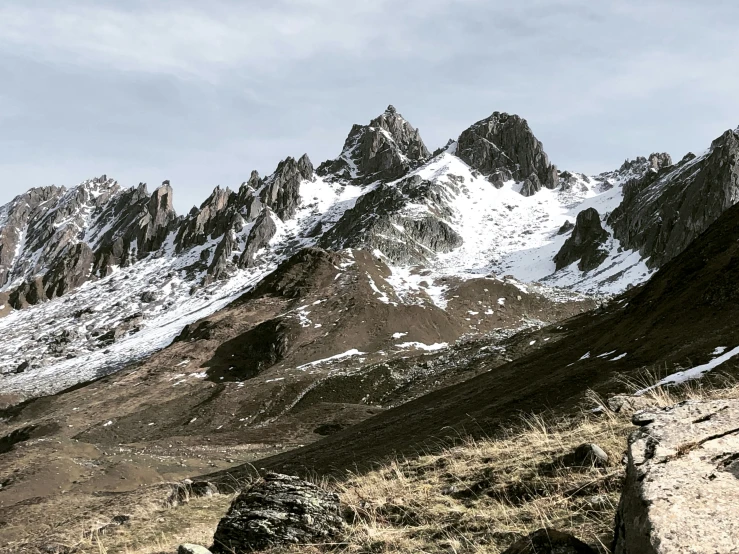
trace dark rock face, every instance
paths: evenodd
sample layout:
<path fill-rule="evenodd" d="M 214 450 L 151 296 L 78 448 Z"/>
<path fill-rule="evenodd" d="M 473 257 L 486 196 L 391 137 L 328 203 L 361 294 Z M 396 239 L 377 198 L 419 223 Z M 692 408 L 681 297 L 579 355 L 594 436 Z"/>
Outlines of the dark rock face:
<path fill-rule="evenodd" d="M 522 186 L 521 190 L 521 194 L 526 197 L 532 196 L 542 188 L 541 182 L 540 181 L 536 174 L 532 174 L 530 177 L 525 180 Z"/>
<path fill-rule="evenodd" d="M 18 196 L 5 208 L 5 214 L 0 213 L 0 216 L 5 215 L 5 224 L 0 233 L 0 286 L 4 286 L 11 278 L 12 265 L 16 256 L 16 251 L 24 237 L 23 230 L 27 227 L 33 227 L 40 226 L 42 220 L 47 214 L 45 205 L 49 203 L 56 203 L 66 190 L 59 187 L 52 186 L 32 189 L 22 195 Z"/>
<path fill-rule="evenodd" d="M 0 238 L 0 276 L 6 285 L 10 280 L 21 281 L 10 290 L 12 307 L 19 308 L 61 295 L 79 286 L 91 278 L 107 275 L 112 266 L 135 262 L 137 256 L 145 256 L 161 247 L 176 217 L 172 205 L 172 189 L 168 184 L 160 187 L 150 198 L 144 185 L 123 192 L 115 181 L 104 176 L 86 182 L 68 191 L 54 187 L 32 190 L 16 199 L 2 210 L 7 214 Z M 132 252 L 131 244 L 137 245 Z"/>
<path fill-rule="evenodd" d="M 575 225 L 570 221 L 568 220 L 563 223 L 563 224 L 558 231 L 557 235 L 562 235 L 567 233 L 574 229 Z"/>
<path fill-rule="evenodd" d="M 270 207 L 282 220 L 293 218 L 300 200 L 300 181 L 314 179 L 314 170 L 311 162 L 307 155 L 303 155 L 298 161 L 290 156 L 279 164 L 274 174 L 266 180 L 260 194 L 260 199 L 263 204 Z"/>
<path fill-rule="evenodd" d="M 578 213 L 574 228 L 571 235 L 554 258 L 557 271 L 579 260 L 578 268 L 582 271 L 589 271 L 599 266 L 607 256 L 607 252 L 600 247 L 608 239 L 608 234 L 602 227 L 599 213 L 593 208 L 589 208 Z"/>
<path fill-rule="evenodd" d="M 205 244 L 213 236 L 220 236 L 225 232 L 229 225 L 233 211 L 232 206 L 234 194 L 228 188 L 224 189 L 217 187 L 201 206 L 181 224 L 175 242 L 179 251 L 197 245 Z"/>
<path fill-rule="evenodd" d="M 553 529 L 541 529 L 518 541 L 502 553 L 504 554 L 597 554 L 597 551 L 573 536 Z"/>
<path fill-rule="evenodd" d="M 501 186 L 504 181 L 512 178 L 525 183 L 521 193 L 528 196 L 536 193 L 541 187 L 556 188 L 559 181 L 556 167 L 550 164 L 541 142 L 537 140 L 524 118 L 495 111 L 491 116 L 474 124 L 460 135 L 457 146 L 457 155 L 470 166 L 478 170 L 497 186 Z"/>
<path fill-rule="evenodd" d="M 448 252 L 462 245 L 462 239 L 444 220 L 454 216 L 443 198 L 443 193 L 438 186 L 415 175 L 406 179 L 394 186 L 381 185 L 361 197 L 352 209 L 348 210 L 334 227 L 320 238 L 319 244 L 326 249 L 357 248 L 379 249 L 391 259 L 399 263 L 411 263 L 427 261 L 436 252 Z M 432 206 L 427 215 L 410 217 L 404 214 L 403 210 L 409 202 Z"/>
<path fill-rule="evenodd" d="M 215 382 L 221 383 L 225 381 L 242 381 L 253 378 L 283 360 L 294 347 L 298 331 L 293 321 L 288 318 L 274 318 L 261 323 L 255 327 L 220 346 L 212 362 L 207 378 Z"/>
<path fill-rule="evenodd" d="M 676 165 L 665 167 L 666 159 L 652 156 L 649 161 L 651 169 L 642 178 L 633 180 L 624 185 L 624 201 L 608 218 L 608 223 L 613 227 L 614 235 L 624 247 L 637 250 L 648 259 L 647 264 L 653 268 L 661 266 L 681 252 L 700 234 L 704 231 L 728 208 L 739 201 L 739 131 L 726 131 L 722 136 L 714 140 L 708 153 L 700 158 L 687 156 Z"/>
<path fill-rule="evenodd" d="M 256 253 L 261 249 L 267 246 L 278 230 L 275 222 L 273 213 L 267 208 L 265 208 L 255 222 L 249 233 L 246 243 L 246 247 L 243 252 L 239 260 L 239 267 L 250 267 L 254 264 Z"/>
<path fill-rule="evenodd" d="M 271 547 L 328 542 L 340 536 L 344 527 L 338 496 L 298 478 L 279 474 L 268 474 L 264 479 L 240 494 L 234 501 L 225 517 L 220 521 L 214 537 L 213 553 L 245 552 L 265 550 Z"/>
<path fill-rule="evenodd" d="M 393 106 L 389 106 L 385 112 L 373 120 L 366 126 L 354 125 L 347 138 L 339 158 L 325 162 L 318 169 L 319 175 L 331 175 L 346 179 L 357 179 L 363 182 L 388 181 L 402 177 L 409 170 L 429 158 L 430 154 L 422 140 L 419 131 L 411 126 L 397 111 Z"/>

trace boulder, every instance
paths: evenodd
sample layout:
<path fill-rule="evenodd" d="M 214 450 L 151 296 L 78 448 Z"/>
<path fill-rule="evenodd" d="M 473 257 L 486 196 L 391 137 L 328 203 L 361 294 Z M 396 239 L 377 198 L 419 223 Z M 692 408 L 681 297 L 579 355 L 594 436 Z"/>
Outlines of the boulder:
<path fill-rule="evenodd" d="M 569 534 L 552 529 L 540 529 L 529 535 L 519 540 L 503 552 L 503 554 L 597 554 L 597 551 L 575 537 Z"/>
<path fill-rule="evenodd" d="M 224 553 L 265 550 L 272 547 L 332 541 L 341 535 L 344 524 L 341 513 L 338 495 L 295 477 L 271 473 L 240 494 L 234 501 L 225 517 L 219 523 L 214 538 L 214 546 L 210 549 L 215 553 Z"/>
<path fill-rule="evenodd" d="M 185 479 L 184 481 L 174 484 L 166 502 L 167 507 L 175 507 L 179 505 L 186 504 L 193 498 L 211 497 L 219 492 L 217 487 L 213 484 L 207 481 L 193 481 L 189 479 Z"/>
<path fill-rule="evenodd" d="M 567 233 L 573 229 L 575 225 L 570 221 L 568 220 L 563 223 L 563 224 L 558 231 L 557 235 L 562 235 Z"/>
<path fill-rule="evenodd" d="M 602 248 L 608 237 L 608 233 L 602 227 L 598 211 L 593 208 L 589 208 L 579 213 L 571 235 L 554 258 L 557 270 L 562 269 L 579 260 L 578 267 L 581 271 L 589 271 L 599 266 L 606 258 L 608 254 L 606 250 Z"/>
<path fill-rule="evenodd" d="M 580 445 L 571 453 L 565 456 L 562 460 L 564 467 L 604 467 L 607 465 L 609 458 L 608 454 L 596 444 L 592 443 L 585 443 Z"/>
<path fill-rule="evenodd" d="M 606 401 L 607 406 L 613 413 L 628 413 L 633 414 L 642 410 L 653 409 L 658 407 L 655 401 L 643 396 L 625 395 L 615 395 Z"/>
<path fill-rule="evenodd" d="M 627 474 L 617 513 L 613 552 L 617 554 L 659 554 L 711 552 L 738 552 L 737 522 L 739 514 L 739 400 L 714 400 L 710 401 L 687 401 L 670 408 L 641 413 L 634 420 L 644 425 L 629 438 Z"/>

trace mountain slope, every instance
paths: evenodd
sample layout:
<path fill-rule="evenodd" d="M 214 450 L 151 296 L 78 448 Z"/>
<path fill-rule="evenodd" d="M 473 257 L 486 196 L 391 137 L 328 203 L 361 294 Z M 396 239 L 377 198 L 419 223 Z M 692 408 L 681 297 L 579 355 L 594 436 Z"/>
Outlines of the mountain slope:
<path fill-rule="evenodd" d="M 460 432 L 474 434 L 494 431 L 496 425 L 522 411 L 535 413 L 548 408 L 571 408 L 591 388 L 603 394 L 623 387 L 619 378 L 636 375 L 640 368 L 658 365 L 668 368 L 668 372 L 717 359 L 728 350 L 738 354 L 736 339 L 739 328 L 739 286 L 739 206 L 733 206 L 683 252 L 667 264 L 639 291 L 619 298 L 605 310 L 587 313 L 551 330 L 558 338 L 529 355 L 494 369 L 461 384 L 440 390 L 376 416 L 364 422 L 305 448 L 260 461 L 259 467 L 291 472 L 330 472 L 369 465 L 381 458 L 414 453 L 443 437 L 451 437 Z M 232 468 L 229 475 L 238 475 L 238 470 Z M 248 473 L 253 469 L 245 467 L 241 471 Z"/>
<path fill-rule="evenodd" d="M 673 165 L 666 154 L 626 162 L 618 170 L 591 177 L 569 171 L 557 172 L 524 118 L 498 112 L 466 129 L 457 140 L 430 156 L 419 132 L 392 107 L 366 125 L 354 125 L 339 156 L 315 169 L 307 156 L 285 158 L 271 175 L 262 178 L 255 171 L 236 191 L 217 187 L 201 206 L 178 218 L 172 208 L 173 189 L 167 181 L 150 196 L 143 184 L 126 190 L 105 175 L 69 190 L 53 187 L 33 190 L 0 209 L 0 335 L 0 382 L 4 391 L 25 397 L 51 393 L 121 368 L 164 347 L 187 325 L 220 310 L 302 249 L 314 246 L 337 252 L 347 248 L 371 251 L 387 268 L 383 286 L 402 303 L 416 303 L 423 297 L 444 311 L 454 291 L 450 284 L 492 276 L 512 276 L 523 291 L 567 301 L 584 294 L 600 298 L 643 282 L 736 200 L 736 134 L 728 131 L 702 156 Z M 582 213 L 591 214 L 596 237 L 584 237 L 572 225 Z M 573 233 L 593 246 L 593 252 L 570 248 Z M 650 214 L 667 213 L 654 239 Z"/>

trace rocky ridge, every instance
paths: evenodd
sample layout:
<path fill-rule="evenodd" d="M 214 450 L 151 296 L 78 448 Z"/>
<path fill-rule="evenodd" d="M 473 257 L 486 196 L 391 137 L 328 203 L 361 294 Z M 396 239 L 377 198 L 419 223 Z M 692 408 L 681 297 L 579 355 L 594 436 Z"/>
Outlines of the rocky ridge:
<path fill-rule="evenodd" d="M 167 181 L 151 195 L 143 184 L 126 190 L 105 175 L 69 190 L 53 187 L 32 190 L 0 209 L 0 302 L 0 327 L 8 345 L 0 350 L 0 368 L 12 380 L 28 381 L 37 370 L 77 366 L 105 373 L 130 360 L 131 352 L 148 353 L 167 344 L 186 325 L 223 306 L 306 247 L 317 246 L 334 251 L 347 248 L 368 250 L 387 266 L 388 297 L 402 303 L 418 303 L 419 294 L 444 311 L 448 302 L 448 279 L 470 280 L 486 275 L 513 275 L 526 291 L 543 283 L 550 298 L 569 298 L 572 293 L 613 294 L 646 280 L 667 256 L 681 249 L 736 199 L 734 154 L 736 135 L 729 131 L 715 142 L 708 154 L 672 165 L 668 155 L 656 154 L 625 163 L 619 170 L 590 177 L 578 173 L 557 171 L 522 117 L 497 112 L 466 130 L 457 139 L 431 156 L 417 131 L 391 106 L 366 126 L 354 125 L 339 157 L 314 168 L 307 156 L 282 160 L 273 174 L 262 179 L 256 171 L 235 191 L 218 186 L 201 206 L 178 218 L 172 207 L 173 189 Z M 645 206 L 687 202 L 676 190 L 705 191 L 700 217 L 682 215 L 665 219 L 655 239 L 651 234 Z M 45 352 L 19 361 L 12 352 L 40 350 Z M 587 253 L 573 252 L 582 241 L 589 244 Z"/>

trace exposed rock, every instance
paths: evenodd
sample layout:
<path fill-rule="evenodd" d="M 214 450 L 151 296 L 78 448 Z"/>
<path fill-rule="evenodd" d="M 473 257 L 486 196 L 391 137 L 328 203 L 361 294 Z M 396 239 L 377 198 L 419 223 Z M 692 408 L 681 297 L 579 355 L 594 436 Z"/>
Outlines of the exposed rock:
<path fill-rule="evenodd" d="M 284 159 L 278 166 L 274 174 L 267 180 L 260 194 L 260 199 L 263 204 L 270 207 L 282 220 L 290 219 L 294 216 L 300 200 L 300 185 L 302 181 L 314 179 L 313 165 L 307 155 L 303 155 L 298 161 L 291 157 Z"/>
<path fill-rule="evenodd" d="M 185 543 L 178 546 L 177 554 L 211 554 L 210 550 L 202 546 L 194 544 Z"/>
<path fill-rule="evenodd" d="M 579 260 L 578 267 L 581 271 L 589 271 L 599 266 L 607 258 L 607 253 L 601 246 L 608 239 L 608 234 L 602 227 L 599 213 L 593 208 L 589 208 L 578 213 L 574 228 L 571 235 L 554 258 L 557 271 Z"/>
<path fill-rule="evenodd" d="M 575 226 L 571 221 L 567 220 L 563 224 L 560 228 L 557 234 L 562 235 L 567 233 L 572 230 Z"/>
<path fill-rule="evenodd" d="M 585 443 L 580 445 L 571 453 L 565 456 L 562 461 L 565 467 L 605 467 L 608 463 L 608 454 L 596 444 L 590 443 Z"/>
<path fill-rule="evenodd" d="M 692 552 L 735 552 L 737 547 L 736 509 L 739 504 L 739 400 L 718 400 L 714 401 L 687 401 L 670 408 L 642 414 L 650 416 L 638 419 L 646 425 L 633 433 L 629 440 L 627 475 L 618 509 L 613 550 L 616 554 L 664 554 Z"/>
<path fill-rule="evenodd" d="M 140 296 L 140 301 L 143 303 L 150 303 L 154 302 L 158 300 L 158 293 L 152 290 L 148 290 L 143 292 Z"/>
<path fill-rule="evenodd" d="M 419 131 L 411 126 L 397 111 L 393 106 L 389 106 L 385 112 L 365 126 L 354 124 L 346 140 L 341 154 L 337 159 L 325 162 L 317 170 L 319 175 L 332 175 L 346 179 L 352 178 L 367 182 L 379 180 L 386 181 L 397 179 L 431 155 L 422 140 Z"/>
<path fill-rule="evenodd" d="M 251 229 L 247 238 L 246 246 L 239 260 L 239 267 L 252 267 L 255 261 L 255 256 L 259 250 L 266 247 L 277 232 L 277 226 L 275 222 L 273 212 L 268 208 L 264 208 Z"/>
<path fill-rule="evenodd" d="M 175 220 L 176 216 L 173 206 L 173 190 L 169 182 L 165 181 L 161 186 L 154 191 L 148 203 L 147 210 L 139 221 L 139 232 L 136 238 L 140 255 L 145 255 L 160 248 L 167 236 L 171 223 Z"/>
<path fill-rule="evenodd" d="M 498 187 L 509 176 L 519 181 L 527 181 L 521 193 L 528 196 L 540 190 L 542 185 L 554 189 L 558 184 L 557 168 L 550 164 L 541 142 L 537 140 L 524 118 L 495 111 L 491 116 L 476 123 L 461 134 L 457 142 L 457 155 L 472 167 L 478 170 Z"/>
<path fill-rule="evenodd" d="M 634 413 L 643 410 L 653 409 L 657 407 L 657 403 L 649 398 L 643 396 L 623 395 L 617 395 L 607 399 L 607 405 L 610 410 L 615 413 Z"/>
<path fill-rule="evenodd" d="M 674 166 L 664 167 L 669 158 L 653 155 L 649 162 L 650 169 L 643 177 L 630 181 L 624 185 L 624 198 L 622 204 L 608 217 L 608 223 L 613 227 L 614 235 L 626 248 L 638 250 L 647 259 L 647 264 L 653 268 L 660 267 L 681 252 L 700 234 L 704 231 L 727 209 L 739 201 L 739 133 L 727 130 L 722 136 L 714 140 L 709 151 L 703 156 L 696 158 L 686 157 Z"/>
<path fill-rule="evenodd" d="M 270 547 L 332 541 L 341 535 L 344 526 L 338 496 L 311 483 L 287 475 L 269 474 L 263 480 L 256 483 L 239 495 L 234 501 L 225 517 L 220 521 L 214 537 L 214 545 L 211 550 L 215 553 L 223 553 L 264 550 Z"/>
<path fill-rule="evenodd" d="M 179 250 L 206 243 L 211 237 L 223 235 L 229 227 L 233 213 L 233 200 L 236 195 L 227 188 L 223 189 L 218 186 L 199 208 L 192 213 L 188 217 L 180 226 L 175 242 Z"/>
<path fill-rule="evenodd" d="M 226 232 L 216 249 L 211 263 L 208 269 L 208 275 L 211 275 L 216 280 L 228 275 L 229 269 L 232 265 L 232 259 L 234 248 L 236 244 L 234 233 Z"/>
<path fill-rule="evenodd" d="M 503 552 L 503 554 L 597 554 L 597 551 L 570 534 L 565 533 L 552 529 L 540 529 L 526 537 L 519 540 Z"/>
<path fill-rule="evenodd" d="M 219 492 L 217 487 L 213 484 L 207 481 L 194 481 L 187 479 L 179 483 L 174 484 L 172 490 L 165 503 L 167 507 L 175 507 L 179 505 L 186 504 L 193 498 L 211 497 Z"/>
<path fill-rule="evenodd" d="M 66 189 L 52 186 L 50 187 L 34 188 L 23 194 L 18 196 L 8 205 L 5 224 L 0 231 L 0 288 L 14 277 L 18 277 L 20 272 L 13 267 L 19 246 L 28 233 L 25 229 L 29 228 L 34 229 L 43 225 L 42 221 L 46 213 L 46 205 L 50 203 L 56 203 L 64 193 Z"/>
<path fill-rule="evenodd" d="M 531 174 L 524 182 L 521 188 L 521 194 L 526 197 L 532 196 L 542 188 L 540 180 L 536 174 Z"/>
<path fill-rule="evenodd" d="M 452 219 L 453 213 L 444 201 L 442 192 L 436 184 L 426 181 L 415 175 L 393 186 L 381 185 L 361 197 L 352 209 L 346 211 L 337 224 L 320 239 L 319 244 L 326 249 L 359 248 L 378 249 L 390 259 L 399 263 L 416 263 L 429 261 L 435 252 L 448 252 L 462 245 L 462 239 L 445 220 Z M 427 213 L 408 215 L 403 211 L 409 203 L 426 204 L 431 207 Z"/>
<path fill-rule="evenodd" d="M 248 331 L 221 345 L 217 354 L 211 362 L 211 368 L 208 373 L 210 379 L 217 382 L 230 381 L 242 381 L 253 378 L 284 359 L 290 350 L 294 348 L 295 339 L 297 334 L 296 325 L 290 318 L 275 318 L 263 322 Z"/>

